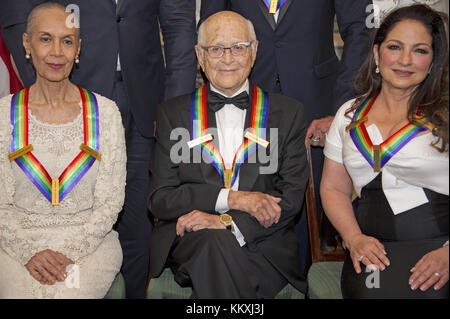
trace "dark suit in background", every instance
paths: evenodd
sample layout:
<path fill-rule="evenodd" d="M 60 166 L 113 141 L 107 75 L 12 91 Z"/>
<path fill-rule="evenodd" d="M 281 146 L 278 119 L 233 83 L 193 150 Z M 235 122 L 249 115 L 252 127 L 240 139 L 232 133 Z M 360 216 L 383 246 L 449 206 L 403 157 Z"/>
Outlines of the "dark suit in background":
<path fill-rule="evenodd" d="M 194 293 L 200 298 L 273 298 L 288 281 L 305 294 L 306 283 L 300 272 L 301 266 L 294 226 L 294 220 L 301 207 L 307 179 L 309 174 L 304 143 L 306 124 L 304 108 L 298 101 L 278 94 L 269 94 L 270 108 L 267 129 L 267 139 L 273 147 L 277 144 L 275 151 L 271 150 L 271 162 L 278 160 L 275 171 L 270 174 L 261 174 L 260 167 L 270 165 L 261 163 L 258 155 L 256 161 L 245 161 L 239 171 L 239 191 L 260 192 L 282 198 L 280 205 L 282 212 L 278 223 L 265 229 L 250 213 L 233 210 L 227 211 L 245 238 L 246 246 L 240 247 L 231 230 L 205 229 L 185 233 L 183 237 L 176 236 L 176 226 L 178 218 L 194 210 L 215 214 L 215 207 L 219 192 L 224 187 L 219 174 L 211 163 L 194 163 L 194 153 L 198 149 L 190 150 L 190 163 L 174 163 L 170 157 L 172 147 L 181 141 L 170 139 L 172 129 L 185 128 L 190 131 L 191 125 L 190 103 L 192 95 L 184 95 L 163 103 L 158 110 L 155 150 L 152 155 L 149 203 L 158 220 L 152 232 L 150 269 L 152 277 L 158 277 L 166 264 L 175 270 L 175 280 L 183 286 L 193 286 Z M 215 113 L 207 108 L 208 129 L 217 127 Z M 244 129 L 250 127 L 251 107 L 246 112 Z M 278 136 L 271 137 L 269 128 L 278 128 Z M 212 142 L 220 149 L 215 136 Z M 257 152 L 266 152 L 265 148 L 259 147 Z M 253 97 L 250 89 L 250 106 Z M 184 260 L 180 267 L 179 260 Z"/>
<path fill-rule="evenodd" d="M 202 0 L 201 13 L 201 22 L 210 15 L 221 10 L 230 10 L 238 13 L 253 22 L 259 43 L 258 55 L 249 80 L 269 92 L 278 92 L 296 99 L 305 105 L 308 122 L 334 114 L 341 105 L 355 95 L 352 86 L 353 76 L 359 68 L 367 54 L 369 47 L 368 31 L 365 25 L 366 15 L 366 6 L 372 1 L 364 0 L 288 0 L 280 7 L 277 23 L 262 0 Z M 298 227 L 301 254 L 306 261 L 309 254 L 306 214 L 302 214 Z M 322 149 L 313 148 L 314 178 L 318 197 L 318 192 L 323 160 Z M 344 42 L 344 49 L 341 61 L 336 56 L 333 39 L 334 21 L 336 15 L 340 34 Z"/>
<path fill-rule="evenodd" d="M 124 254 L 123 271 L 127 288 L 127 298 L 144 298 L 147 279 L 149 259 L 149 240 L 151 225 L 146 206 L 149 179 L 148 174 L 148 164 L 153 143 L 153 126 L 157 106 L 163 99 L 191 92 L 195 86 L 196 60 L 193 48 L 196 42 L 195 17 L 195 0 L 118 0 L 117 6 L 115 0 L 59 0 L 63 5 L 76 4 L 80 9 L 80 22 L 82 42 L 79 67 L 74 69 L 71 79 L 76 84 L 115 100 L 121 112 L 127 138 L 127 178 L 126 197 L 123 211 L 116 226 L 118 231 Z M 0 19 L 4 39 L 13 56 L 25 86 L 29 86 L 34 82 L 35 76 L 31 63 L 27 63 L 24 56 L 25 52 L 22 45 L 22 34 L 25 30 L 27 16 L 33 7 L 46 1 L 32 0 L 0 0 Z M 163 58 L 158 21 L 163 32 L 166 67 Z M 119 53 L 121 72 L 117 72 L 117 59 Z"/>

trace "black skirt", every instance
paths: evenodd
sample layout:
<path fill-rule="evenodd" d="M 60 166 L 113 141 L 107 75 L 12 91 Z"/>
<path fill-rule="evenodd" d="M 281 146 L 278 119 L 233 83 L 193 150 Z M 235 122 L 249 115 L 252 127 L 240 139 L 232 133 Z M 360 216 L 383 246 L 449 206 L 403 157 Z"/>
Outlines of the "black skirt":
<path fill-rule="evenodd" d="M 431 286 L 425 293 L 419 289 L 411 290 L 408 280 L 411 275 L 410 269 L 426 254 L 431 251 L 440 248 L 448 238 L 449 230 L 449 197 L 426 189 L 424 190 L 429 202 L 397 215 L 394 215 L 382 190 L 381 173 L 374 180 L 363 188 L 355 215 L 362 232 L 366 235 L 376 237 L 384 246 L 391 264 L 383 271 L 370 272 L 361 262 L 362 273 L 356 274 L 348 250 L 342 272 L 341 285 L 344 298 L 399 298 L 403 299 L 416 298 L 449 298 L 449 283 L 436 292 Z"/>

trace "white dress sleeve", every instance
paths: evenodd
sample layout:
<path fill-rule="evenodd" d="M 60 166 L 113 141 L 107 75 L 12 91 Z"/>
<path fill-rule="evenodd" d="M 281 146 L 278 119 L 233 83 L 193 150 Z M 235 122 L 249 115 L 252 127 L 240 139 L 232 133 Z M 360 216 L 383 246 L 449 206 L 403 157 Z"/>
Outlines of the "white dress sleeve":
<path fill-rule="evenodd" d="M 343 139 L 345 132 L 345 127 L 351 122 L 351 118 L 346 117 L 345 113 L 352 105 L 355 100 L 354 99 L 345 103 L 340 107 L 335 116 L 331 126 L 329 130 L 326 135 L 326 140 L 324 150 L 324 155 L 335 162 L 342 164 L 344 163 L 343 158 Z"/>
<path fill-rule="evenodd" d="M 16 209 L 13 202 L 14 188 L 14 178 L 11 168 L 12 164 L 7 157 L 11 150 L 12 130 L 12 126 L 10 123 L 10 109 L 11 95 L 0 99 L 0 248 L 14 259 L 25 265 L 34 254 L 41 251 L 42 247 L 41 243 L 33 238 L 26 232 L 23 229 L 16 217 Z"/>

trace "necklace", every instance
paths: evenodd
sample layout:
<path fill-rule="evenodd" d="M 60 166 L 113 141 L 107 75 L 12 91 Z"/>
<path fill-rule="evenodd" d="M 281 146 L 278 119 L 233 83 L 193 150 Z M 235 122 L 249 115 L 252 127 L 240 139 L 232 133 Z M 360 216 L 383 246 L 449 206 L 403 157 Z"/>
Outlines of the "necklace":
<path fill-rule="evenodd" d="M 11 103 L 11 123 L 13 126 L 11 149 L 9 156 L 10 161 L 14 160 L 32 182 L 47 199 L 54 205 L 58 205 L 86 173 L 94 163 L 96 159 L 101 160 L 101 155 L 98 153 L 99 149 L 99 127 L 98 104 L 95 95 L 87 90 L 79 87 L 83 108 L 84 134 L 84 143 L 80 145 L 80 152 L 61 174 L 57 179 L 53 179 L 49 174 L 45 168 L 32 153 L 33 147 L 28 141 L 28 107 L 29 87 L 15 94 L 12 98 Z"/>

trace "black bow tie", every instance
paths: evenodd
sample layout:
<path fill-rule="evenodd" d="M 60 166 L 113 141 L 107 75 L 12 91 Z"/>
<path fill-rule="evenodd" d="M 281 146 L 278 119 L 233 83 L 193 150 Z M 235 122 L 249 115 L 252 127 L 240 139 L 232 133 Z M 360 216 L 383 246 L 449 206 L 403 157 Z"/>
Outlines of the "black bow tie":
<path fill-rule="evenodd" d="M 208 104 L 209 108 L 215 112 L 219 111 L 225 104 L 232 104 L 239 108 L 243 110 L 249 107 L 249 99 L 248 95 L 245 91 L 234 97 L 229 98 L 215 92 L 211 91 L 210 90 L 208 97 Z"/>

